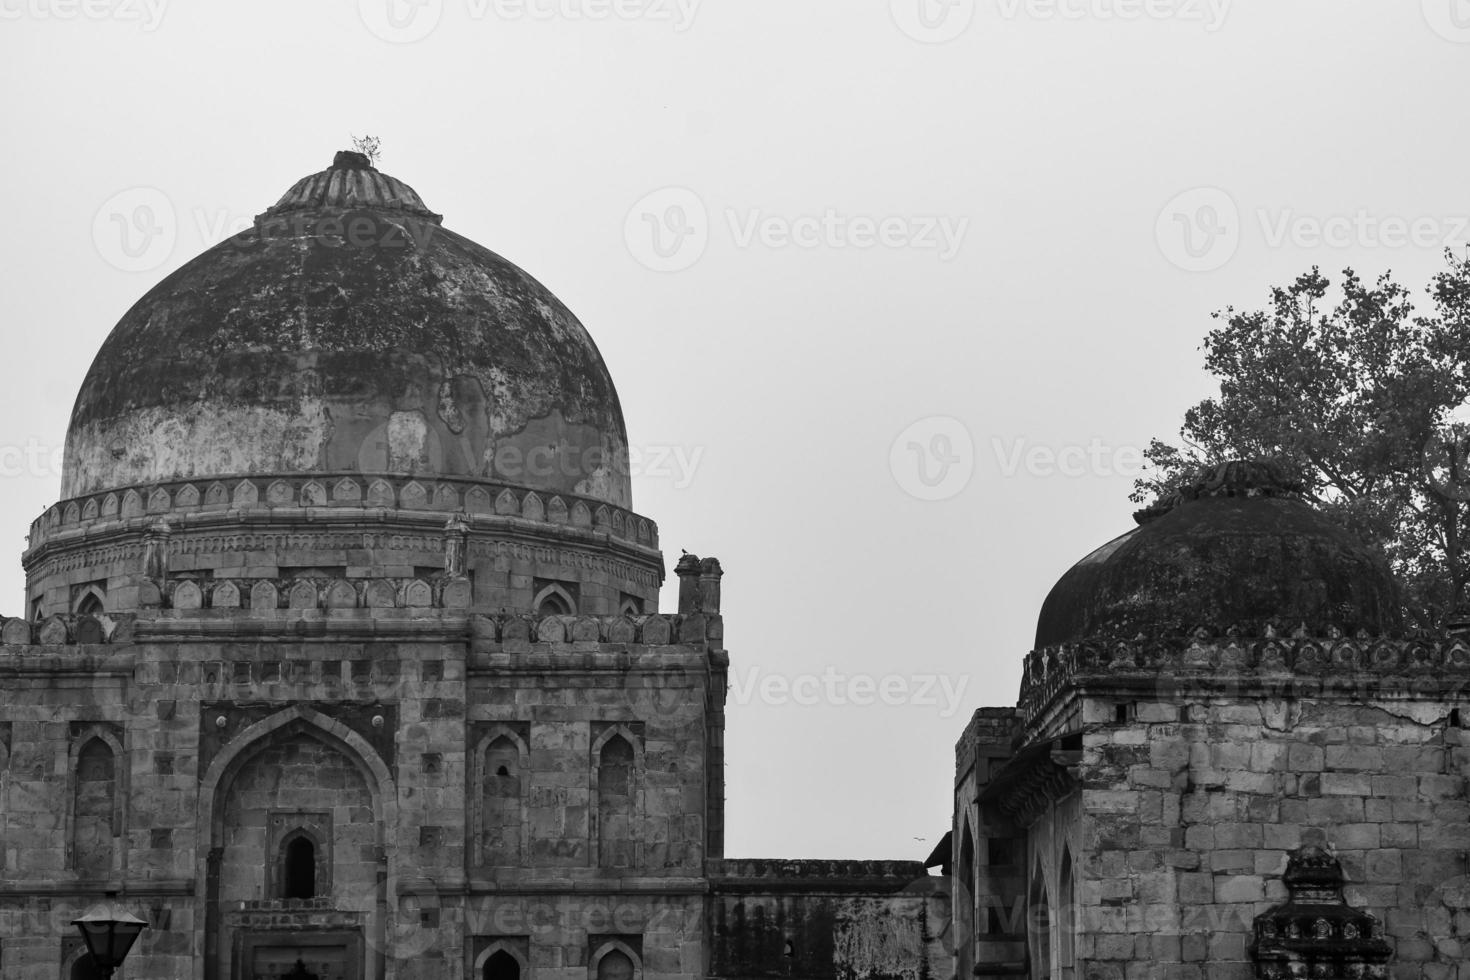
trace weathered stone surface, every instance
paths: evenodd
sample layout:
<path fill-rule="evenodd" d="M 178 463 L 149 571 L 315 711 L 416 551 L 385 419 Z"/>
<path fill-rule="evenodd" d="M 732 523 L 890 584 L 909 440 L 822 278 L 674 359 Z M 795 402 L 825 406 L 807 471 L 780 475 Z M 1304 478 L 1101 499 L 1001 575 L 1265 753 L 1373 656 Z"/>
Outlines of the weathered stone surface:
<path fill-rule="evenodd" d="M 332 169 L 302 180 L 250 230 L 187 264 L 136 304 L 109 337 L 83 384 L 68 437 L 64 499 L 36 521 L 24 560 L 32 622 L 9 619 L 0 631 L 0 858 L 0 957 L 7 980 L 71 977 L 81 952 L 67 925 L 96 895 L 115 889 L 151 923 L 124 969 L 130 977 L 288 976 L 298 955 L 322 975 L 428 980 L 478 979 L 495 956 L 510 957 L 523 976 L 687 978 L 708 972 L 713 909 L 797 904 L 812 910 L 800 961 L 824 978 L 934 978 L 941 967 L 947 903 L 919 869 L 818 872 L 816 867 L 723 871 L 726 676 L 716 562 L 701 564 L 700 604 L 673 617 L 656 614 L 664 570 L 654 525 L 629 510 L 624 434 L 615 392 L 590 338 L 559 302 L 514 266 L 443 229 L 409 187 L 377 173 L 359 153 L 340 153 Z M 383 240 L 349 242 L 345 226 L 356 220 Z M 535 606 L 543 589 L 567 604 L 556 617 Z M 776 963 L 771 950 L 744 950 L 749 962 Z"/>

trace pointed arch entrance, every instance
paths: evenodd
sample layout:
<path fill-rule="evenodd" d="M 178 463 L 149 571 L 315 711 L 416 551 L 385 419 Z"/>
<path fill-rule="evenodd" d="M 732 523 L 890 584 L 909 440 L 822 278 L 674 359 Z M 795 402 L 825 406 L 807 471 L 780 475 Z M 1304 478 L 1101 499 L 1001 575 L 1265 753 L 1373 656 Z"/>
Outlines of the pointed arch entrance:
<path fill-rule="evenodd" d="M 298 961 L 317 980 L 384 980 L 389 899 L 397 884 L 386 858 L 385 836 L 396 823 L 396 791 L 389 768 L 361 735 L 310 707 L 295 704 L 243 730 L 220 750 L 203 776 L 199 801 L 201 871 L 197 886 L 205 907 L 196 919 L 196 948 L 202 952 L 199 975 L 208 980 L 248 976 L 290 976 Z M 298 810 L 303 799 L 311 799 L 311 812 Z"/>

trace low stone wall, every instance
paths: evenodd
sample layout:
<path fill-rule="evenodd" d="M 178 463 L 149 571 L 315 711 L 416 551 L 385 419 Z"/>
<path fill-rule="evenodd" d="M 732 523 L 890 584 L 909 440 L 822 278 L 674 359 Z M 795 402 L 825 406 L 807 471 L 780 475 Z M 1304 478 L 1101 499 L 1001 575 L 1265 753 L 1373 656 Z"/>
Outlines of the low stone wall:
<path fill-rule="evenodd" d="M 948 878 L 929 877 L 921 862 L 768 860 L 724 860 L 712 873 L 711 930 L 711 976 L 730 980 L 772 977 L 842 980 L 926 980 L 951 976 L 952 965 Z"/>

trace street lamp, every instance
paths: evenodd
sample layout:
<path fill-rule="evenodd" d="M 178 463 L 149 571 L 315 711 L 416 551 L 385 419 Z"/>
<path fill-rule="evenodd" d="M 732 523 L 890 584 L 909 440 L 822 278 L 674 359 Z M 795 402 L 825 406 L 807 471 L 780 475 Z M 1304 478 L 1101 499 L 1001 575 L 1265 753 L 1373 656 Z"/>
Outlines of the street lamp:
<path fill-rule="evenodd" d="M 72 921 L 79 931 L 94 964 L 101 972 L 103 979 L 112 977 L 114 970 L 121 965 L 143 929 L 147 927 L 146 922 L 133 915 L 115 900 L 115 892 L 109 892 L 105 901 L 94 906 L 80 917 Z"/>

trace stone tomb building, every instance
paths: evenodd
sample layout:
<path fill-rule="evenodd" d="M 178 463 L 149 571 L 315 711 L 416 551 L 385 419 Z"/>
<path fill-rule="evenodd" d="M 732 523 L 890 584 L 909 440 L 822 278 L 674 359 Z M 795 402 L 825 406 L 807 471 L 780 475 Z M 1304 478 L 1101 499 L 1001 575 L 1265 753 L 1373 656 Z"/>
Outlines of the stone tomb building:
<path fill-rule="evenodd" d="M 1285 978 L 1437 980 L 1470 979 L 1470 796 L 1470 714 L 1470 645 L 1462 634 L 1420 635 L 1403 631 L 1395 584 L 1381 561 L 1315 510 L 1271 464 L 1228 463 L 1137 518 L 1141 525 L 1083 558 L 1057 584 L 1041 609 L 1034 652 L 1027 658 L 1019 706 L 978 710 L 957 745 L 954 822 L 946 862 L 953 869 L 957 976 L 1049 980 L 1281 980 Z"/>
<path fill-rule="evenodd" d="M 412 189 L 349 152 L 299 182 L 245 232 L 188 262 L 129 309 L 98 353 L 75 402 L 60 500 L 33 525 L 26 554 L 28 616 L 0 624 L 0 973 L 8 980 L 82 980 L 96 973 L 67 922 L 110 891 L 151 922 L 120 976 L 130 980 L 442 980 L 448 978 L 583 980 L 789 976 L 917 979 L 948 974 L 947 895 L 933 889 L 921 863 L 725 861 L 723 729 L 728 656 L 722 642 L 719 562 L 687 555 L 678 563 L 678 611 L 658 610 L 664 567 L 654 521 L 632 510 L 624 425 L 614 385 L 588 332 L 552 294 L 513 264 L 445 228 Z"/>
<path fill-rule="evenodd" d="M 96 975 L 67 922 L 110 891 L 150 921 L 122 980 L 667 980 L 1028 978 L 1032 980 L 1470 980 L 1470 745 L 1466 745 L 1470 644 L 1463 632 L 1406 633 L 1389 571 L 1268 464 L 1229 463 L 1138 516 L 1140 526 L 1080 560 L 1046 599 L 1017 705 L 978 710 L 958 742 L 952 833 L 931 859 L 951 877 L 928 877 L 922 862 L 755 861 L 724 856 L 724 710 L 727 679 L 718 560 L 681 557 L 676 611 L 657 608 L 665 571 L 655 523 L 632 510 L 625 427 L 612 381 L 587 331 L 548 290 L 504 259 L 446 229 L 412 189 L 349 152 L 295 185 L 247 231 L 191 260 L 132 307 L 103 344 L 79 393 L 68 433 L 61 499 L 30 528 L 26 617 L 0 621 L 0 973 L 4 980 L 87 980 Z"/>

